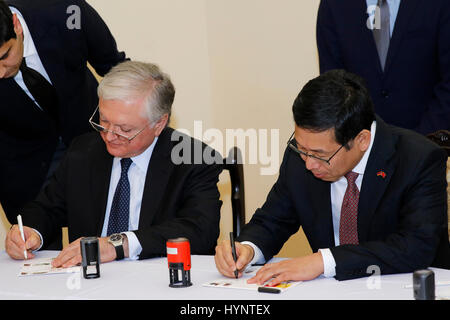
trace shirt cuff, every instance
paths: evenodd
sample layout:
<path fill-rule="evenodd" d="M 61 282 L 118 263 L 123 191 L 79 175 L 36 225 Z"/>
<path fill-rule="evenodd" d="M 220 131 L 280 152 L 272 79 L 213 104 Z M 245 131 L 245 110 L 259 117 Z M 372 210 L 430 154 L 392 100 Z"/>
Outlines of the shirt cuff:
<path fill-rule="evenodd" d="M 247 241 L 244 241 L 240 243 L 242 244 L 246 244 L 252 247 L 254 251 L 254 255 L 253 258 L 248 265 L 246 269 L 252 265 L 255 264 L 264 264 L 266 261 L 264 256 L 262 252 L 256 245 L 251 242 Z"/>
<path fill-rule="evenodd" d="M 138 260 L 139 256 L 142 251 L 142 247 L 134 232 L 123 232 L 127 237 L 128 240 L 129 256 L 126 260 Z"/>
<path fill-rule="evenodd" d="M 336 274 L 336 264 L 333 256 L 330 249 L 318 249 L 321 253 L 323 261 L 324 267 L 324 276 L 328 278 L 334 277 Z"/>
<path fill-rule="evenodd" d="M 37 230 L 33 228 L 31 229 L 36 232 L 39 235 L 40 239 L 40 245 L 37 249 L 32 251 L 32 253 L 33 253 L 40 250 L 42 248 L 43 244 L 43 238 L 40 232 Z"/>

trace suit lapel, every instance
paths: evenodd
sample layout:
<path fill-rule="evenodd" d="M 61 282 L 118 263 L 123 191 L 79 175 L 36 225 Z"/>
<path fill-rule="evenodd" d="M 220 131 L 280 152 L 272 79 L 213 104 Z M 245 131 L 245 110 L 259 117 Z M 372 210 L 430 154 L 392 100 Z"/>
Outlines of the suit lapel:
<path fill-rule="evenodd" d="M 389 72 L 390 67 L 397 53 L 405 35 L 407 33 L 408 27 L 410 23 L 412 14 L 413 14 L 418 4 L 422 0 L 408 0 L 406 1 L 401 1 L 395 24 L 390 42 L 387 56 L 386 61 L 385 69 L 385 73 Z"/>
<path fill-rule="evenodd" d="M 60 37 L 57 27 L 54 25 L 38 23 L 37 16 L 32 16 L 26 15 L 24 18 L 29 30 L 38 54 L 43 65 L 54 86 L 58 88 L 60 83 L 64 83 L 65 75 L 64 70 L 66 69 L 60 67 L 65 65 L 64 58 L 59 44 L 62 42 L 58 40 Z"/>
<path fill-rule="evenodd" d="M 307 172 L 308 182 L 305 187 L 308 188 L 309 194 L 309 199 L 311 199 L 312 207 L 314 232 L 313 237 L 316 241 L 315 245 L 319 248 L 335 247 L 332 214 L 330 189 L 331 183 L 317 179 L 309 172 Z"/>
<path fill-rule="evenodd" d="M 364 173 L 360 194 L 358 206 L 358 236 L 360 242 L 366 241 L 368 237 L 373 214 L 377 208 L 379 203 L 385 192 L 390 180 L 394 173 L 397 164 L 392 159 L 394 155 L 395 151 L 396 138 L 390 133 L 386 124 L 377 116 L 376 122 L 377 124 L 375 137 L 370 155 Z"/>
<path fill-rule="evenodd" d="M 159 137 L 151 157 L 146 176 L 145 184 L 142 199 L 139 222 L 139 226 L 150 226 L 152 223 L 161 201 L 166 191 L 166 187 L 170 177 L 174 165 L 171 159 L 171 149 L 172 151 L 171 134 L 174 130 L 170 128 L 165 128 Z"/>

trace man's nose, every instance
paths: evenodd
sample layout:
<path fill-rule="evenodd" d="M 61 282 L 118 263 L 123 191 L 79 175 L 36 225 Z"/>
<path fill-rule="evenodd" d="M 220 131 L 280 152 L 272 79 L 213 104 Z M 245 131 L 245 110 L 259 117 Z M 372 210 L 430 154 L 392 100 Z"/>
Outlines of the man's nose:
<path fill-rule="evenodd" d="M 316 169 L 319 167 L 319 161 L 311 157 L 307 156 L 305 160 L 305 164 L 307 169 L 311 171 L 311 170 Z"/>
<path fill-rule="evenodd" d="M 105 139 L 109 140 L 107 141 L 112 141 L 116 139 L 117 137 L 117 135 L 111 131 L 110 130 L 106 130 L 104 131 L 105 133 Z"/>

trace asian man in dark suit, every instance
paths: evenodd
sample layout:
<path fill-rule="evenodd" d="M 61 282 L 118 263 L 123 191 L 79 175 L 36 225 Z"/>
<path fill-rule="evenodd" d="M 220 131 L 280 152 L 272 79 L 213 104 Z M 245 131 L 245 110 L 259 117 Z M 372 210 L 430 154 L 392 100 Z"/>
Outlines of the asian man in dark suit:
<path fill-rule="evenodd" d="M 70 243 L 53 262 L 55 266 L 69 266 L 81 262 L 79 239 L 86 236 L 100 236 L 101 261 L 105 262 L 126 257 L 141 259 L 166 255 L 166 241 L 171 238 L 184 237 L 189 238 L 192 254 L 212 254 L 219 234 L 219 224 L 221 203 L 217 187 L 218 177 L 222 169 L 220 155 L 202 143 L 167 127 L 175 92 L 169 77 L 153 64 L 128 61 L 115 66 L 104 78 L 99 85 L 99 124 L 91 120 L 92 126 L 101 133 L 88 133 L 75 139 L 58 169 L 36 200 L 27 205 L 22 212 L 26 244 L 21 240 L 17 226 L 13 226 L 7 236 L 5 247 L 10 257 L 23 260 L 25 247 L 32 252 L 52 241 L 58 228 L 67 226 Z M 195 150 L 202 152 L 202 157 L 195 156 Z M 30 252 L 27 258 L 33 258 L 34 254 Z M 197 144 L 202 148 L 193 147 Z"/>
<path fill-rule="evenodd" d="M 446 161 L 447 156 L 443 150 L 418 133 L 386 124 L 382 119 L 374 114 L 372 100 L 360 77 L 342 70 L 332 70 L 308 82 L 300 92 L 293 105 L 295 130 L 288 142 L 278 179 L 272 188 L 263 206 L 255 212 L 248 224 L 243 228 L 236 242 L 238 259 L 236 264 L 230 252 L 230 244 L 227 240 L 217 246 L 215 258 L 217 269 L 226 276 L 233 277 L 237 268 L 241 276 L 246 266 L 256 262 L 263 263 L 277 254 L 289 237 L 302 226 L 313 252 L 309 255 L 263 266 L 249 282 L 263 283 L 274 275 L 273 284 L 286 280 L 310 280 L 322 275 L 343 280 L 371 275 L 373 270 L 379 270 L 380 274 L 402 273 L 432 266 L 450 268 L 450 252 L 447 227 Z"/>
<path fill-rule="evenodd" d="M 446 0 L 427 1 L 423 0 L 321 0 L 317 20 L 317 43 L 321 73 L 334 69 L 344 69 L 364 78 L 373 100 L 376 113 L 389 124 L 411 129 L 426 135 L 441 129 L 450 130 L 450 40 L 450 1 Z"/>
<path fill-rule="evenodd" d="M 116 42 L 105 23 L 94 9 L 83 0 L 9 0 L 5 2 L 0 0 L 0 148 L 2 152 L 0 159 L 0 202 L 10 223 L 15 223 L 17 214 L 26 202 L 33 200 L 56 167 L 62 155 L 74 137 L 92 130 L 87 120 L 98 105 L 96 90 L 98 82 L 87 66 L 88 61 L 99 75 L 103 76 L 116 64 L 125 60 L 125 54 L 117 50 Z"/>

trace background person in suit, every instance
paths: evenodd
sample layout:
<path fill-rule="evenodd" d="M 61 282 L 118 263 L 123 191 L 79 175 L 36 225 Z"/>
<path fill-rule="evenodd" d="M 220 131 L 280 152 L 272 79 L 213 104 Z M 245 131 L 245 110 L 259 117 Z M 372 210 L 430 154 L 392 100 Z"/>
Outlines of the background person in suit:
<path fill-rule="evenodd" d="M 250 263 L 262 263 L 272 258 L 289 238 L 302 226 L 314 254 L 266 265 L 249 282 L 262 283 L 274 276 L 273 284 L 285 280 L 311 280 L 322 274 L 341 280 L 367 276 L 369 266 L 377 266 L 382 274 L 409 272 L 431 266 L 450 268 L 450 253 L 447 228 L 447 201 L 445 172 L 447 156 L 444 151 L 424 137 L 412 131 L 388 125 L 375 115 L 369 93 L 358 76 L 342 70 L 332 70 L 308 82 L 299 94 L 293 105 L 295 128 L 293 139 L 289 139 L 278 179 L 270 192 L 264 205 L 256 211 L 249 223 L 241 231 L 236 243 L 238 259 L 234 264 L 228 240 L 217 246 L 215 258 L 217 269 L 226 276 L 233 277 L 236 269 L 241 270 Z"/>
<path fill-rule="evenodd" d="M 87 63 L 91 64 L 98 74 L 102 76 L 118 63 L 125 60 L 125 54 L 117 50 L 116 43 L 108 28 L 94 9 L 83 0 L 9 0 L 0 2 L 0 145 L 2 152 L 0 159 L 0 202 L 10 223 L 16 223 L 16 217 L 25 203 L 34 199 L 45 182 L 57 166 L 63 153 L 74 137 L 92 130 L 87 121 L 99 102 L 96 92 L 98 82 L 88 68 Z M 57 240 L 56 246 L 61 247 L 61 240 Z M 70 11 L 69 7 L 79 9 Z"/>
<path fill-rule="evenodd" d="M 101 262 L 128 257 L 142 259 L 166 254 L 166 241 L 171 238 L 184 237 L 189 238 L 192 254 L 212 254 L 218 238 L 221 201 L 217 187 L 218 177 L 222 169 L 221 163 L 217 164 L 194 163 L 195 154 L 191 153 L 192 159 L 176 165 L 172 159 L 172 150 L 181 142 L 186 143 L 186 136 L 180 134 L 173 138 L 173 129 L 167 127 L 175 90 L 168 76 L 161 72 L 156 65 L 139 62 L 124 62 L 113 68 L 99 84 L 99 124 L 92 124 L 101 133 L 88 133 L 75 139 L 60 166 L 37 198 L 22 210 L 26 244 L 21 240 L 17 226 L 13 226 L 6 238 L 5 248 L 10 256 L 17 259 L 23 259 L 25 247 L 32 252 L 53 239 L 56 229 L 68 226 L 70 243 L 54 261 L 55 266 L 68 266 L 81 262 L 79 242 L 82 236 L 100 236 Z M 111 244 L 113 235 L 120 234 L 123 242 L 121 251 Z M 214 154 L 213 150 L 202 143 L 201 154 Z M 124 170 L 124 165 L 127 161 L 129 166 Z"/>
<path fill-rule="evenodd" d="M 345 69 L 364 78 L 373 99 L 376 113 L 387 123 L 414 130 L 423 134 L 429 134 L 441 129 L 450 130 L 450 41 L 450 2 L 446 0 L 427 1 L 421 0 L 368 0 L 364 1 L 342 0 L 321 0 L 318 13 L 316 34 L 321 73 L 334 69 Z"/>

